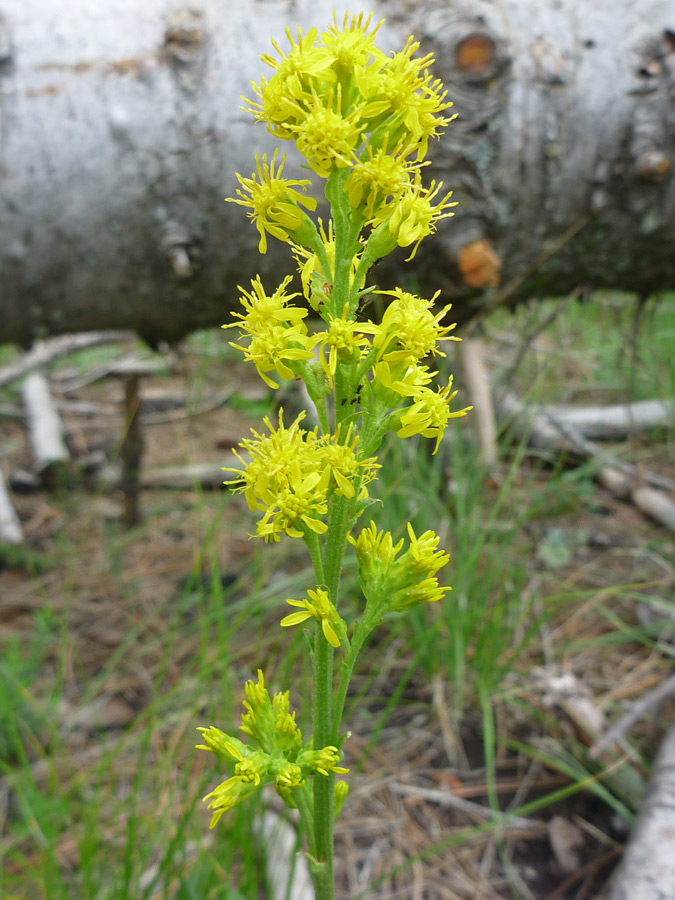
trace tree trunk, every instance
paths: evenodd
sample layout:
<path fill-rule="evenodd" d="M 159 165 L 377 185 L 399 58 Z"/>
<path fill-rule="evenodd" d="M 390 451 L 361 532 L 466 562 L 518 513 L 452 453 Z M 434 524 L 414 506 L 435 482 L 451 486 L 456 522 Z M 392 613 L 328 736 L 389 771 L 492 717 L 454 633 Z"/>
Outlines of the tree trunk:
<path fill-rule="evenodd" d="M 239 108 L 241 93 L 251 96 L 249 81 L 270 72 L 257 56 L 269 50 L 270 35 L 286 46 L 283 29 L 329 24 L 334 0 L 197 0 L 180 9 L 173 0 L 68 0 L 3 0 L 0 16 L 0 268 L 2 275 L 0 341 L 28 342 L 48 334 L 106 328 L 133 328 L 151 340 L 176 340 L 194 328 L 221 324 L 237 297 L 236 286 L 260 271 L 270 288 L 293 268 L 287 246 L 274 242 L 262 262 L 257 252 L 257 235 L 241 208 L 222 202 L 236 187 L 234 172 L 252 173 L 254 151 L 272 151 L 276 141 Z M 459 202 L 454 219 L 442 221 L 437 235 L 421 244 L 413 276 L 427 294 L 442 286 L 461 321 L 488 303 L 564 293 L 580 285 L 623 289 L 645 294 L 675 286 L 675 179 L 671 165 L 675 131 L 675 0 L 579 0 L 416 2 L 405 0 L 371 0 L 358 5 L 388 19 L 377 40 L 384 49 L 399 49 L 411 32 L 437 57 L 434 73 L 445 81 L 459 117 L 436 146 L 429 177 L 441 178 Z M 374 273 L 381 283 L 406 277 L 401 256 Z M 287 171 L 299 171 L 295 156 Z"/>

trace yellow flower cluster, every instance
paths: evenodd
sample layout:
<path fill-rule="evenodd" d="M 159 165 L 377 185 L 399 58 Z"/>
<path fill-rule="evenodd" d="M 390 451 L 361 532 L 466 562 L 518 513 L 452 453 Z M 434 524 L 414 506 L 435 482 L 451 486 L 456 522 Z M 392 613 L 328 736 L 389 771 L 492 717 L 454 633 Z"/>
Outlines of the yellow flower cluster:
<path fill-rule="evenodd" d="M 452 588 L 439 586 L 436 574 L 449 560 L 449 554 L 437 549 L 440 539 L 433 531 L 427 531 L 417 538 L 412 527 L 408 522 L 409 548 L 399 557 L 404 541 L 403 537 L 394 545 L 391 533 L 379 531 L 372 521 L 369 527 L 363 528 L 356 539 L 348 537 L 356 550 L 360 580 L 367 602 L 373 605 L 382 613 L 389 611 L 402 612 L 424 602 L 428 603 L 440 600 Z"/>
<path fill-rule="evenodd" d="M 250 509 L 265 511 L 257 526 L 257 535 L 267 542 L 279 540 L 282 534 L 300 539 L 310 532 L 323 534 L 328 528 L 323 518 L 327 512 L 330 493 L 350 498 L 354 497 L 358 487 L 360 499 L 368 496 L 367 487 L 379 467 L 375 458 L 360 458 L 358 451 L 358 438 L 352 436 L 352 429 L 347 429 L 342 443 L 339 430 L 335 435 L 326 434 L 319 436 L 317 430 L 307 431 L 300 428 L 304 412 L 287 428 L 280 409 L 278 427 L 274 428 L 268 417 L 263 420 L 270 434 L 262 435 L 252 429 L 253 439 L 243 439 L 240 445 L 251 457 L 247 463 L 236 453 L 244 469 L 225 468 L 237 476 L 226 483 L 238 486 L 234 489 L 243 492 Z"/>
<path fill-rule="evenodd" d="M 288 691 L 275 694 L 271 700 L 265 685 L 262 671 L 258 670 L 258 680 L 246 682 L 245 688 L 247 700 L 243 703 L 246 710 L 240 730 L 250 735 L 258 745 L 258 750 L 212 726 L 200 729 L 204 743 L 197 745 L 198 749 L 212 752 L 223 761 L 234 762 L 234 775 L 220 784 L 203 799 L 213 811 L 210 828 L 214 827 L 225 812 L 253 793 L 264 784 L 274 782 L 277 791 L 289 806 L 294 806 L 292 790 L 303 785 L 307 776 L 318 774 L 328 776 L 332 773 L 344 774 L 349 770 L 338 765 L 341 755 L 336 747 L 330 745 L 316 751 L 310 746 L 303 748 L 301 732 L 295 722 L 295 712 L 290 712 Z"/>
<path fill-rule="evenodd" d="M 450 192 L 433 204 L 443 185 L 422 186 L 420 171 L 430 138 L 436 138 L 452 118 L 442 114 L 451 107 L 440 80 L 432 78 L 428 69 L 434 61 L 432 54 L 414 58 L 420 44 L 410 39 L 401 51 L 387 56 L 373 43 L 379 24 L 370 30 L 371 16 L 358 15 L 333 24 L 321 34 L 313 27 L 304 36 L 299 29 L 297 39 L 287 30 L 290 47 L 286 53 L 273 41 L 279 59 L 266 53 L 262 59 L 275 73 L 252 86 L 258 99 L 243 107 L 266 125 L 278 139 L 294 141 L 310 167 L 319 177 L 328 178 L 340 169 L 348 176 L 344 186 L 352 206 L 366 224 L 387 226 L 388 236 L 377 255 L 388 253 L 396 245 L 416 248 L 422 238 L 433 232 L 439 219 L 451 214 Z M 264 159 L 250 179 L 240 178 L 239 203 L 249 207 L 261 236 L 260 252 L 266 252 L 266 231 L 283 240 L 296 241 L 305 216 L 298 204 L 311 208 L 313 202 L 295 189 L 308 187 L 308 182 L 282 179 Z"/>
<path fill-rule="evenodd" d="M 279 60 L 267 54 L 261 59 L 276 71 L 273 76 L 253 85 L 260 102 L 249 102 L 248 107 L 257 119 L 266 122 L 270 131 L 279 139 L 303 139 L 312 133 L 317 116 L 327 124 L 338 118 L 344 123 L 316 134 L 316 143 L 308 139 L 308 162 L 319 170 L 324 166 L 322 150 L 327 133 L 337 144 L 327 155 L 336 164 L 347 164 L 367 137 L 374 150 L 382 146 L 385 137 L 405 155 L 413 153 L 421 160 L 426 153 L 428 141 L 450 122 L 440 114 L 450 107 L 440 81 L 431 77 L 428 70 L 434 60 L 431 54 L 414 59 L 420 43 L 410 39 L 402 51 L 388 56 L 373 43 L 379 24 L 369 31 L 372 16 L 345 16 L 340 30 L 337 20 L 320 36 L 314 27 L 303 37 L 299 29 L 297 43 L 287 29 L 290 50 L 286 53 L 273 41 Z"/>
<path fill-rule="evenodd" d="M 270 297 L 265 292 L 259 276 L 252 280 L 252 291 L 247 291 L 240 286 L 241 302 L 245 310 L 245 314 L 233 313 L 239 321 L 223 325 L 224 329 L 238 327 L 248 339 L 248 346 L 231 342 L 231 346 L 243 352 L 246 360 L 254 363 L 260 376 L 267 385 L 273 388 L 279 387 L 266 373 L 274 371 L 284 380 L 291 380 L 297 375 L 294 366 L 300 361 L 310 359 L 313 355 L 307 347 L 307 328 L 303 321 L 307 314 L 306 310 L 288 304 L 298 293 L 286 294 L 285 290 L 292 279 L 289 275 Z"/>

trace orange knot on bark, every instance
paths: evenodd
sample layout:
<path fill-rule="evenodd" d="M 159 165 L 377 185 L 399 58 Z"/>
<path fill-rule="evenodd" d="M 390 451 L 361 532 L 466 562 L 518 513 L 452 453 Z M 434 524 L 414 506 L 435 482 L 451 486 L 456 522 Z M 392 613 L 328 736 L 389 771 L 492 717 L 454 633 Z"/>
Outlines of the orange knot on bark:
<path fill-rule="evenodd" d="M 495 42 L 487 35 L 480 33 L 472 33 L 464 38 L 456 45 L 455 52 L 456 64 L 460 70 L 469 74 L 478 75 L 484 74 L 490 67 L 494 61 L 496 49 Z"/>
<path fill-rule="evenodd" d="M 666 154 L 659 150 L 647 150 L 639 156 L 636 166 L 639 176 L 645 180 L 658 181 L 668 172 L 671 166 L 671 160 Z"/>
<path fill-rule="evenodd" d="M 501 261 L 490 241 L 486 237 L 464 245 L 459 252 L 458 263 L 460 271 L 465 282 L 472 287 L 480 288 L 497 286 L 500 282 L 501 266 Z"/>

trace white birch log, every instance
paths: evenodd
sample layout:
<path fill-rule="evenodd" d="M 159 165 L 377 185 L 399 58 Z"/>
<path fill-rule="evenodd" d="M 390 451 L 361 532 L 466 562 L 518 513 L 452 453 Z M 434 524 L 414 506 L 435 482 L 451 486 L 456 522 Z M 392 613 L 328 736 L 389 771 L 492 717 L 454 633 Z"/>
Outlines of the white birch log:
<path fill-rule="evenodd" d="M 536 413 L 550 417 L 562 424 L 576 429 L 586 438 L 596 440 L 616 440 L 624 438 L 630 434 L 658 427 L 669 427 L 675 425 L 675 402 L 655 399 L 623 404 L 616 404 L 599 407 L 583 407 L 567 405 L 545 405 L 535 407 Z"/>
<path fill-rule="evenodd" d="M 675 900 L 675 725 L 671 727 L 665 738 L 653 767 L 648 792 L 643 804 L 642 809 L 623 859 L 617 871 L 608 900 Z"/>
<path fill-rule="evenodd" d="M 48 480 L 65 467 L 69 459 L 69 455 L 64 439 L 63 427 L 54 402 L 46 376 L 40 372 L 33 372 L 27 376 L 22 385 L 22 397 L 26 413 L 31 450 L 39 472 L 43 478 Z"/>
<path fill-rule="evenodd" d="M 331 0 L 143 0 L 3 0 L 0 18 L 0 125 L 3 131 L 0 206 L 0 266 L 4 275 L 0 339 L 27 343 L 42 334 L 102 328 L 134 328 L 151 340 L 177 340 L 194 328 L 222 324 L 237 299 L 237 288 L 258 272 L 271 288 L 293 267 L 287 246 L 272 240 L 266 257 L 258 256 L 258 235 L 242 211 L 222 201 L 237 190 L 236 171 L 248 176 L 254 169 L 254 152 L 270 154 L 278 142 L 240 109 L 240 95 L 253 96 L 249 82 L 271 74 L 258 55 L 271 52 L 270 36 L 287 48 L 284 29 L 324 27 L 347 9 L 388 19 L 377 40 L 384 52 L 400 49 L 411 33 L 421 41 L 420 53 L 435 54 L 432 76 L 443 79 L 458 116 L 439 142 L 432 141 L 433 165 L 424 173 L 455 192 L 455 218 L 439 223 L 437 234 L 421 243 L 413 270 L 424 297 L 443 289 L 443 302 L 456 299 L 455 314 L 465 320 L 491 302 L 567 294 L 582 284 L 647 294 L 672 288 L 675 278 L 675 171 L 672 133 L 675 105 L 674 0 L 400 0 L 361 0 L 357 5 Z M 383 286 L 406 279 L 405 251 L 373 274 Z M 286 176 L 307 178 L 290 145 Z"/>
<path fill-rule="evenodd" d="M 4 477 L 0 469 L 0 542 L 16 545 L 22 544 L 24 539 L 22 528 L 17 514 L 13 506 L 5 484 Z"/>

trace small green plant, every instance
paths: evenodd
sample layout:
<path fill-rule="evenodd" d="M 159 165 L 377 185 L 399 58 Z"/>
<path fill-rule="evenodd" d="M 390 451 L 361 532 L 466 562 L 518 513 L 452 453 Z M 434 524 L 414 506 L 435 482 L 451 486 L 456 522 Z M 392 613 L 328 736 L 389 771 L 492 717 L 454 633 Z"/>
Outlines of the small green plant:
<path fill-rule="evenodd" d="M 441 342 L 455 340 L 452 324 L 442 324 L 449 307 L 435 311 L 434 301 L 398 289 L 382 293 L 391 298 L 379 323 L 358 317 L 369 294 L 365 278 L 373 264 L 399 246 L 411 248 L 411 260 L 422 238 L 435 231 L 438 221 L 452 214 L 450 194 L 439 197 L 443 184 L 422 185 L 428 143 L 452 120 L 444 115 L 450 106 L 441 82 L 430 75 L 431 55 L 414 57 L 420 45 L 410 38 L 402 51 L 387 56 L 373 43 L 378 28 L 361 15 L 334 22 L 325 32 L 290 35 L 288 54 L 273 44 L 280 58 L 261 57 L 275 72 L 254 86 L 258 100 L 246 101 L 248 110 L 280 140 L 293 140 L 310 168 L 324 183 L 331 214 L 327 225 L 308 216 L 317 203 L 306 191 L 312 181 L 283 178 L 284 159 L 256 157 L 256 171 L 249 179 L 238 175 L 240 188 L 234 201 L 246 207 L 260 234 L 259 251 L 266 253 L 268 235 L 289 243 L 299 267 L 305 301 L 325 325 L 312 335 L 307 328 L 308 309 L 291 303 L 300 294 L 288 292 L 290 276 L 270 295 L 256 276 L 249 291 L 240 287 L 243 310 L 227 328 L 240 328 L 239 349 L 269 387 L 298 379 L 305 383 L 318 426 L 304 429 L 305 411 L 289 424 L 280 408 L 277 424 L 265 417 L 265 429 L 240 442 L 245 455 L 228 483 L 243 493 L 250 509 L 259 514 L 256 535 L 268 544 L 287 537 L 305 542 L 313 566 L 315 583 L 301 599 L 287 599 L 292 611 L 281 620 L 282 627 L 311 624 L 308 637 L 312 666 L 312 737 L 303 739 L 286 691 L 269 695 L 262 670 L 247 685 L 241 731 L 251 740 L 247 743 L 213 726 L 202 728 L 201 749 L 212 752 L 235 771 L 207 796 L 214 826 L 225 812 L 270 782 L 288 805 L 298 809 L 317 898 L 333 898 L 333 823 L 348 792 L 347 782 L 333 778 L 348 771 L 342 764 L 344 706 L 355 663 L 369 636 L 385 616 L 442 599 L 451 588 L 440 585 L 436 574 L 450 559 L 433 530 L 417 535 L 409 522 L 406 537 L 397 540 L 371 522 L 351 536 L 358 519 L 373 504 L 369 491 L 380 467 L 376 455 L 385 436 L 392 432 L 402 439 L 420 435 L 435 441 L 435 454 L 449 421 L 468 410 L 451 411 L 452 377 L 443 387 L 433 387 L 435 373 L 423 361 L 442 355 Z M 345 551 L 351 545 L 355 550 L 364 604 L 356 621 L 348 622 L 340 615 L 340 582 Z M 341 658 L 334 675 L 335 653 Z"/>

